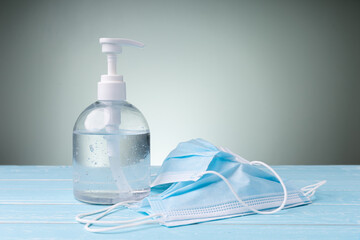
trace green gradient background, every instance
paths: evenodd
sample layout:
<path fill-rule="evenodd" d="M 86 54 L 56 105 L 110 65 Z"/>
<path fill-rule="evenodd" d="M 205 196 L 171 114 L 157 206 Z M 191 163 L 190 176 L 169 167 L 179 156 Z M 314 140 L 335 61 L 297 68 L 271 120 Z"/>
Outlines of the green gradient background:
<path fill-rule="evenodd" d="M 198 137 L 206 139 L 217 145 L 226 146 L 249 160 L 258 160 L 273 164 L 360 164 L 360 116 L 359 111 L 360 95 L 360 26 L 359 1 L 133 1 L 37 1 L 2 1 L 0 12 L 0 71 L 1 75 L 0 164 L 71 164 L 72 154 L 72 128 L 77 117 L 83 109 L 96 100 L 96 88 L 101 74 L 106 72 L 106 62 L 98 42 L 98 37 L 124 37 L 143 41 L 147 47 L 143 49 L 125 48 L 120 61 L 120 70 L 127 84 L 128 100 L 140 109 L 147 118 L 152 133 L 152 164 L 159 165 L 167 154 L 178 142 Z"/>

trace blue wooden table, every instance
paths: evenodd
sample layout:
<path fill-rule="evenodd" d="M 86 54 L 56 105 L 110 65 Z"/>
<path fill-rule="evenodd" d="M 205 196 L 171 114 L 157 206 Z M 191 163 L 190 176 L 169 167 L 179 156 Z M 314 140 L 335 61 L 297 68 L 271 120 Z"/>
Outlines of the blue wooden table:
<path fill-rule="evenodd" d="M 183 240 L 190 239 L 346 239 L 360 239 L 360 166 L 275 166 L 274 169 L 285 179 L 300 187 L 311 184 L 321 180 L 327 180 L 327 184 L 321 187 L 316 193 L 312 204 L 305 206 L 283 210 L 273 215 L 253 215 L 222 220 L 180 227 L 168 228 L 155 224 L 151 224 L 126 230 L 120 230 L 110 233 L 91 233 L 84 230 L 82 225 L 76 222 L 74 218 L 77 214 L 102 208 L 102 206 L 84 204 L 74 199 L 72 192 L 72 168 L 67 166 L 62 167 L 52 166 L 0 166 L 0 239 L 134 239 L 179 239 Z M 110 215 L 108 219 L 127 219 L 137 217 L 141 215 L 128 210 L 120 210 L 116 214 Z M 157 171 L 158 167 L 153 167 L 153 172 Z"/>

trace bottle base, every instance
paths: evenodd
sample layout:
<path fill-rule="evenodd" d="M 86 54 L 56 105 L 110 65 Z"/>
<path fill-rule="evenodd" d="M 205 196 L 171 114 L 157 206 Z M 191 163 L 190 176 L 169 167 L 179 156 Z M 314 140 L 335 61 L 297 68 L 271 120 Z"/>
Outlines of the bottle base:
<path fill-rule="evenodd" d="M 87 203 L 94 204 L 99 204 L 110 205 L 115 204 L 119 202 L 126 201 L 139 201 L 148 196 L 150 192 L 150 188 L 144 190 L 134 191 L 130 194 L 125 194 L 127 195 L 120 194 L 116 191 L 78 191 L 74 190 L 74 195 L 77 200 Z"/>

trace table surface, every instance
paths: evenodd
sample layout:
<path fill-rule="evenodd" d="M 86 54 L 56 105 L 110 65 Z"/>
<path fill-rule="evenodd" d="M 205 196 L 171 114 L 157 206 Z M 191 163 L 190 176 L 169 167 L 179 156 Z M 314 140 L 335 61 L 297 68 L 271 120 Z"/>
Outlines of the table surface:
<path fill-rule="evenodd" d="M 311 184 L 321 180 L 327 180 L 327 184 L 318 189 L 310 205 L 283 210 L 273 215 L 252 215 L 179 227 L 169 228 L 155 224 L 149 224 L 135 228 L 108 233 L 91 233 L 84 230 L 83 226 L 75 221 L 74 216 L 80 213 L 96 210 L 104 206 L 84 204 L 74 199 L 72 191 L 72 168 L 68 166 L 0 166 L 0 239 L 182 239 L 315 239 L 360 239 L 360 166 L 273 166 L 279 175 L 300 187 Z M 127 210 L 121 210 L 109 217 L 120 219 L 128 219 L 140 216 L 140 214 Z M 159 167 L 153 167 L 151 171 L 156 172 Z"/>

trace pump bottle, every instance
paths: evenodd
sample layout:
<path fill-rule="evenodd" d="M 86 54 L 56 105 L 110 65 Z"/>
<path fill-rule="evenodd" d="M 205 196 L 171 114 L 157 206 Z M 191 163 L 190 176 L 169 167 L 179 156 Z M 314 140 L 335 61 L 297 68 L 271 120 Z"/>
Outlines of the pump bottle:
<path fill-rule="evenodd" d="M 116 70 L 117 54 L 121 54 L 123 46 L 144 47 L 142 43 L 130 39 L 114 38 L 99 38 L 103 53 L 107 54 L 108 70 L 107 75 L 102 75 L 101 80 L 98 84 L 98 100 L 83 111 L 78 118 L 73 129 L 73 186 L 75 198 L 84 202 L 96 204 L 113 204 L 122 201 L 135 201 L 140 200 L 148 195 L 150 191 L 150 132 L 146 119 L 136 107 L 126 101 L 126 90 L 122 75 L 118 75 Z"/>

